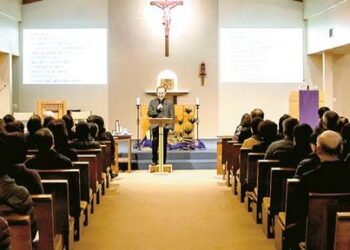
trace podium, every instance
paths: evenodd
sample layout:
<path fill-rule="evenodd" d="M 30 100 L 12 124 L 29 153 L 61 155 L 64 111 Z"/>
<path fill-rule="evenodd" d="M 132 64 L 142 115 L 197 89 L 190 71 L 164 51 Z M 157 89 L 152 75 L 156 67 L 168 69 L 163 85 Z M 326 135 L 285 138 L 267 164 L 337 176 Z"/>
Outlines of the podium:
<path fill-rule="evenodd" d="M 170 124 L 174 122 L 174 118 L 149 118 L 149 122 L 152 124 L 155 124 L 159 126 L 159 133 L 158 154 L 158 165 L 149 165 L 149 169 L 150 173 L 156 173 L 154 172 L 162 173 L 166 172 L 171 174 L 172 170 L 172 165 L 170 164 L 164 164 L 164 154 L 163 150 L 164 146 L 164 129 L 165 125 Z"/>
<path fill-rule="evenodd" d="M 301 90 L 297 91 L 292 91 L 289 96 L 289 113 L 291 116 L 300 120 L 300 123 L 308 123 L 311 127 L 315 127 L 318 123 L 318 114 L 317 112 L 319 107 L 325 106 L 325 94 L 323 91 L 313 90 Z"/>

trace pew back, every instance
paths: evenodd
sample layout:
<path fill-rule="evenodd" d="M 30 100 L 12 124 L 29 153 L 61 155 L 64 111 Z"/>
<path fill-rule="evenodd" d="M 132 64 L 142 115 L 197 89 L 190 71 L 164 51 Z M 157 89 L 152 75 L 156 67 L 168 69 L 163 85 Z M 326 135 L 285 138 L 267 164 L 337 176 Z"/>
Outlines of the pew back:
<path fill-rule="evenodd" d="M 30 216 L 28 215 L 10 214 L 2 217 L 4 217 L 7 221 L 9 225 L 11 248 L 11 249 L 30 250 L 32 249 L 31 231 L 31 227 Z"/>
<path fill-rule="evenodd" d="M 337 212 L 336 215 L 336 224 L 334 242 L 334 249 L 337 250 L 346 250 L 350 249 L 350 239 L 349 235 L 350 229 L 350 212 Z"/>
<path fill-rule="evenodd" d="M 306 231 L 306 249 L 310 249 L 329 250 L 333 249 L 334 243 L 335 221 L 337 211 L 350 211 L 350 193 L 334 193 L 330 194 L 320 193 L 309 193 L 309 202 L 307 218 Z"/>

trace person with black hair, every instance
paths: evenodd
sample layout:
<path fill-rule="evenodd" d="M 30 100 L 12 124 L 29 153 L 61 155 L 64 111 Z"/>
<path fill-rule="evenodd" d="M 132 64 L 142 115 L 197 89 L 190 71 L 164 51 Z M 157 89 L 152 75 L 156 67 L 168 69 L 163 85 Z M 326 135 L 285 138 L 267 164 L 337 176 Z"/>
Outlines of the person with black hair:
<path fill-rule="evenodd" d="M 290 154 L 292 153 L 294 147 L 293 140 L 293 135 L 294 129 L 299 123 L 299 121 L 295 118 L 287 118 L 283 123 L 283 129 L 284 139 L 279 140 L 274 142 L 267 148 L 266 152 L 265 159 L 273 159 L 280 160 L 282 165 L 289 165 L 291 164 L 290 160 L 291 158 Z"/>
<path fill-rule="evenodd" d="M 24 133 L 24 128 L 25 128 L 24 124 L 20 121 L 13 121 L 15 122 L 7 123 L 5 126 L 5 130 L 8 132 L 17 132 Z"/>
<path fill-rule="evenodd" d="M 68 134 L 65 123 L 63 119 L 58 119 L 56 120 L 52 120 L 48 125 L 48 129 L 52 132 L 54 137 L 55 145 L 54 149 L 59 153 L 65 156 L 71 160 L 72 161 L 77 161 L 78 159 L 77 152 L 73 149 L 71 149 L 68 143 Z"/>
<path fill-rule="evenodd" d="M 15 117 L 11 114 L 8 114 L 4 116 L 3 119 L 5 123 L 6 124 L 11 123 L 15 121 Z"/>
<path fill-rule="evenodd" d="M 53 120 L 55 120 L 55 118 L 51 116 L 46 116 L 43 121 L 43 127 L 46 128 L 47 128 L 48 124 Z"/>
<path fill-rule="evenodd" d="M 341 135 L 343 140 L 343 146 L 342 159 L 345 159 L 350 152 L 350 123 L 348 123 L 344 125 L 341 131 Z"/>
<path fill-rule="evenodd" d="M 338 132 L 338 124 L 339 116 L 336 112 L 332 111 L 326 111 L 323 116 L 324 126 L 326 130 L 331 130 L 337 132 Z"/>
<path fill-rule="evenodd" d="M 27 127 L 28 133 L 26 134 L 26 138 L 27 148 L 30 149 L 36 149 L 36 147 L 34 139 L 35 134 L 41 127 L 42 129 L 42 121 L 40 116 L 38 115 L 34 115 L 30 117 L 27 123 Z"/>
<path fill-rule="evenodd" d="M 61 154 L 57 153 L 54 148 L 55 144 L 54 143 L 54 137 L 51 131 L 47 128 L 40 128 L 35 134 L 35 140 L 37 147 L 39 151 L 33 158 L 28 159 L 25 163 L 26 166 L 31 169 L 43 169 L 41 170 L 50 169 L 68 169 L 72 168 L 72 164 L 70 159 Z"/>
<path fill-rule="evenodd" d="M 97 138 L 99 129 L 98 130 L 98 125 L 96 123 L 90 122 L 88 123 L 90 131 L 90 136 L 95 139 Z"/>
<path fill-rule="evenodd" d="M 14 180 L 8 176 L 8 171 L 13 163 L 11 151 L 9 146 L 2 134 L 0 137 L 0 158 L 1 162 L 0 175 L 0 215 L 11 213 L 16 213 L 24 215 L 29 215 L 31 220 L 31 225 L 32 239 L 34 239 L 37 231 L 37 226 L 36 217 L 34 211 L 34 205 L 30 195 L 27 189 L 22 186 L 18 186 Z"/>
<path fill-rule="evenodd" d="M 325 112 L 330 111 L 330 108 L 325 106 L 321 107 L 318 109 L 318 115 L 320 120 L 321 120 Z"/>
<path fill-rule="evenodd" d="M 256 117 L 252 120 L 251 124 L 252 136 L 245 140 L 244 141 L 242 145 L 242 148 L 246 148 L 251 149 L 253 146 L 258 144 L 262 142 L 260 137 L 259 134 L 258 128 L 261 122 L 263 122 L 262 118 L 258 117 Z"/>
<path fill-rule="evenodd" d="M 62 117 L 62 120 L 64 120 L 68 134 L 68 140 L 73 140 L 75 138 L 75 134 L 73 130 L 74 125 L 74 121 L 72 117 L 70 116 L 72 115 L 67 114 Z"/>
<path fill-rule="evenodd" d="M 76 130 L 75 135 L 76 137 L 70 145 L 72 148 L 79 149 L 87 149 L 100 148 L 100 146 L 99 142 L 95 141 L 90 135 L 90 129 L 88 123 L 87 123 L 84 121 L 80 121 L 76 126 Z"/>
<path fill-rule="evenodd" d="M 252 135 L 251 128 L 251 124 L 252 118 L 251 120 L 251 115 L 247 113 L 246 113 L 242 116 L 240 124 L 237 127 L 235 131 L 233 139 L 239 141 L 237 142 L 242 143 Z"/>
<path fill-rule="evenodd" d="M 349 119 L 343 116 L 340 116 L 338 120 L 338 126 L 337 130 L 340 134 L 342 130 L 342 129 L 345 125 L 349 123 Z"/>
<path fill-rule="evenodd" d="M 284 138 L 283 129 L 283 122 L 287 119 L 291 117 L 290 115 L 286 114 L 284 114 L 284 115 L 280 117 L 278 125 L 278 133 L 277 137 L 279 141 L 280 140 Z"/>
<path fill-rule="evenodd" d="M 294 146 L 293 151 L 290 155 L 291 157 L 290 162 L 294 164 L 293 165 L 297 164 L 297 165 L 303 160 L 307 158 L 312 153 L 311 142 L 311 135 L 313 131 L 311 127 L 307 124 L 302 124 L 296 126 L 293 133 L 294 141 Z"/>
<path fill-rule="evenodd" d="M 111 145 L 111 161 L 113 164 L 115 160 L 114 155 L 115 157 L 115 144 L 114 139 L 111 133 L 107 131 L 104 125 L 104 119 L 100 116 L 96 115 L 92 115 L 88 117 L 87 122 L 90 123 L 94 123 L 98 126 L 97 130 L 98 130 L 97 134 L 95 138 L 98 141 L 110 141 Z"/>
<path fill-rule="evenodd" d="M 270 120 L 265 120 L 261 122 L 258 127 L 259 135 L 262 140 L 262 142 L 253 146 L 252 150 L 254 151 L 252 152 L 265 152 L 269 145 L 276 140 L 277 136 L 277 124 L 274 122 Z"/>
<path fill-rule="evenodd" d="M 17 185 L 26 187 L 30 194 L 40 194 L 44 193 L 43 185 L 42 185 L 40 176 L 37 171 L 32 169 L 28 169 L 24 164 L 26 157 L 27 150 L 26 149 L 26 143 L 24 135 L 17 132 L 11 133 L 3 134 L 3 136 L 7 142 L 10 148 L 12 159 L 12 166 L 9 168 L 8 175 L 15 180 Z"/>

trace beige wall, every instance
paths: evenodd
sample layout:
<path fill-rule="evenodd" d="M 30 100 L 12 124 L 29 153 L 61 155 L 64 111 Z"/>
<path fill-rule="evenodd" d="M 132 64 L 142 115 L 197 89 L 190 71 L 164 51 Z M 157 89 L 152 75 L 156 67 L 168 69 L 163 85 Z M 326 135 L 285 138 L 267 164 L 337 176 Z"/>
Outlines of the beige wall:
<path fill-rule="evenodd" d="M 21 13 L 22 5 L 22 0 L 0 0 L 0 12 L 4 14 L 8 17 L 15 20 L 20 21 L 22 18 L 22 11 Z"/>
<path fill-rule="evenodd" d="M 334 95 L 336 99 L 335 103 L 334 108 L 339 114 L 350 118 L 350 100 L 349 96 L 350 90 L 350 70 L 349 72 L 350 64 L 350 53 L 341 55 L 337 55 L 337 54 L 333 56 L 333 67 L 334 89 Z"/>
<path fill-rule="evenodd" d="M 18 23 L 21 19 L 21 12 L 22 0 L 0 0 L 0 89 L 0 117 L 11 112 L 12 110 L 12 59 L 15 58 L 13 55 L 19 55 L 19 34 Z M 6 87 L 3 85 L 6 84 Z"/>
<path fill-rule="evenodd" d="M 2 117 L 7 114 L 11 112 L 12 92 L 12 79 L 11 66 L 11 62 L 12 56 L 6 53 L 1 53 L 0 51 L 0 89 L 1 87 L 0 94 L 0 117 Z M 6 83 L 6 87 L 4 87 L 3 83 Z"/>
<path fill-rule="evenodd" d="M 265 110 L 266 118 L 277 121 L 282 114 L 287 113 L 289 109 L 288 100 L 289 92 L 297 89 L 300 83 L 291 84 L 279 83 L 254 84 L 252 83 L 235 83 L 219 84 L 219 134 L 224 135 L 233 134 L 235 127 L 239 124 L 241 117 L 244 112 L 249 112 L 254 108 L 259 107 Z M 257 28 L 303 28 L 303 8 L 301 3 L 288 0 L 219 0 L 219 28 L 227 28 L 231 27 L 238 28 L 246 27 Z"/>
<path fill-rule="evenodd" d="M 343 0 L 304 0 L 304 17 L 307 19 L 311 17 L 316 16 L 328 9 L 339 3 L 345 1 Z"/>
<path fill-rule="evenodd" d="M 350 14 L 350 1 L 326 1 L 331 8 L 325 8 L 328 6 L 324 6 L 323 12 L 320 12 L 317 14 L 308 18 L 307 21 L 308 25 L 308 39 L 307 48 L 308 54 L 312 54 L 337 47 L 345 45 L 350 43 Z M 333 31 L 333 36 L 329 36 L 330 29 L 334 30 Z M 308 3 L 310 0 L 305 1 L 305 6 L 309 5 Z M 312 5 L 315 9 L 319 9 L 317 5 Z M 340 2 L 333 5 L 330 5 L 334 2 Z"/>
<path fill-rule="evenodd" d="M 218 47 L 217 42 L 217 19 L 217 1 L 209 0 L 201 0 L 185 1 L 184 6 L 176 7 L 173 11 L 172 25 L 170 33 L 170 58 L 165 58 L 164 53 L 164 32 L 161 24 L 162 12 L 155 7 L 150 7 L 149 1 L 135 0 L 127 1 L 109 1 L 109 27 L 110 41 L 109 61 L 110 73 L 109 78 L 110 82 L 109 89 L 109 108 L 110 126 L 113 127 L 114 122 L 117 118 L 123 127 L 128 128 L 136 137 L 136 97 L 141 97 L 141 104 L 148 104 L 151 97 L 144 94 L 145 90 L 155 89 L 158 73 L 166 69 L 174 71 L 178 77 L 178 89 L 185 89 L 189 91 L 188 95 L 179 97 L 178 104 L 194 104 L 196 96 L 200 98 L 200 138 L 214 138 L 217 134 L 218 121 L 217 56 Z M 208 75 L 205 81 L 205 86 L 200 86 L 199 67 L 202 61 L 206 62 Z"/>
<path fill-rule="evenodd" d="M 0 0 L 0 52 L 3 52 L 15 55 L 19 55 L 19 41 L 18 22 L 21 21 L 21 7 L 22 5 L 20 0 Z"/>
<path fill-rule="evenodd" d="M 44 0 L 43 1 L 23 6 L 23 22 L 21 26 L 21 30 L 29 28 L 35 29 L 46 28 L 107 28 L 108 24 L 107 0 L 60 0 L 58 1 Z M 36 111 L 36 102 L 40 99 L 58 100 L 62 99 L 67 101 L 68 107 L 70 109 L 90 110 L 95 113 L 101 114 L 108 121 L 108 85 L 23 85 L 21 73 L 21 60 L 14 65 L 19 70 L 15 73 L 19 74 L 18 81 L 14 82 L 14 87 L 18 92 L 15 96 L 14 104 L 18 106 L 18 111 Z"/>

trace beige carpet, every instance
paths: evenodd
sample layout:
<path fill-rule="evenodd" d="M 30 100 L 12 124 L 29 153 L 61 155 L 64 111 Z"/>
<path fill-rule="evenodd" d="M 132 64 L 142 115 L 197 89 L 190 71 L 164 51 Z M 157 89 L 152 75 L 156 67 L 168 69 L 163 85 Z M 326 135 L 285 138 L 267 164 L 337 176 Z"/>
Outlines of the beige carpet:
<path fill-rule="evenodd" d="M 136 171 L 130 174 L 121 173 L 103 198 L 101 204 L 97 206 L 95 214 L 90 217 L 90 223 L 88 227 L 84 228 L 81 240 L 75 245 L 75 249 L 81 250 L 92 249 L 235 249 L 239 250 L 250 249 L 274 249 L 273 240 L 267 240 L 262 232 L 261 226 L 254 223 L 252 217 L 232 194 L 230 189 L 225 186 L 221 178 L 217 176 L 214 170 L 186 170 L 176 171 L 168 175 L 156 175 L 143 171 Z"/>

